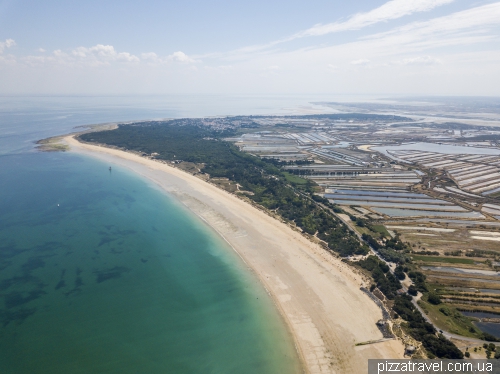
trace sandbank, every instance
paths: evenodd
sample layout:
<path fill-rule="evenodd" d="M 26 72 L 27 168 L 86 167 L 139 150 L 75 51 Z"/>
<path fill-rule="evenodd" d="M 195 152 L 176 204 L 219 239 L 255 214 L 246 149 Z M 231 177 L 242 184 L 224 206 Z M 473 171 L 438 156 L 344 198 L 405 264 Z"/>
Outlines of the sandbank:
<path fill-rule="evenodd" d="M 71 135 L 64 139 L 73 151 L 92 156 L 107 162 L 125 167 L 153 181 L 168 193 L 175 197 L 212 227 L 234 248 L 249 267 L 260 279 L 275 301 L 293 336 L 306 373 L 322 373 L 355 374 L 367 372 L 368 358 L 403 358 L 404 348 L 399 340 L 388 340 L 372 344 L 355 346 L 360 343 L 382 339 L 382 334 L 375 325 L 382 316 L 381 310 L 360 288 L 364 284 L 361 276 L 328 252 L 285 224 L 237 197 L 177 168 L 127 152 L 78 142 Z"/>

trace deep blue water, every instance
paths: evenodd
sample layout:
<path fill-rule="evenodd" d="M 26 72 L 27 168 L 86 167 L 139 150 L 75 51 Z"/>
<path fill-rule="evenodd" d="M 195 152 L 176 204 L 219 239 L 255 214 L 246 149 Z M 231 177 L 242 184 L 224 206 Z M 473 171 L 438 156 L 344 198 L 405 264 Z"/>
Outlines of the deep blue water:
<path fill-rule="evenodd" d="M 108 104 L 92 98 L 82 102 L 51 98 L 18 102 L 5 98 L 0 108 L 0 373 L 294 373 L 300 370 L 293 343 L 272 301 L 258 281 L 245 267 L 231 249 L 202 222 L 150 183 L 118 167 L 108 170 L 108 165 L 93 159 L 69 153 L 42 153 L 33 150 L 33 140 L 70 131 L 74 125 L 127 119 L 175 116 L 187 112 L 186 108 L 142 105 L 134 109 L 127 100 L 122 105 Z"/>
<path fill-rule="evenodd" d="M 482 331 L 490 334 L 500 339 L 500 323 L 482 322 L 474 322 L 474 325 Z M 484 318 L 500 318 L 500 315 L 491 313 L 477 312 L 467 312 L 465 311 L 461 313 L 469 317 Z"/>

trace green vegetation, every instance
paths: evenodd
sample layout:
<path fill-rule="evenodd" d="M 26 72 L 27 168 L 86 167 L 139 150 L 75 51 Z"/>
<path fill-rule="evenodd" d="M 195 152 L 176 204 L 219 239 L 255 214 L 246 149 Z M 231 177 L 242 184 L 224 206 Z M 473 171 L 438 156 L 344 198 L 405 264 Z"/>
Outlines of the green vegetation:
<path fill-rule="evenodd" d="M 398 290 L 402 288 L 400 281 L 389 271 L 389 267 L 382 261 L 375 256 L 370 256 L 365 259 L 357 262 L 355 264 L 371 272 L 371 274 L 375 282 L 378 289 L 389 299 L 394 299 L 396 295 Z"/>
<path fill-rule="evenodd" d="M 303 186 L 307 185 L 309 181 L 307 179 L 301 178 L 295 175 L 291 174 L 287 172 L 282 172 L 283 175 L 288 182 L 297 185 L 303 185 Z"/>
<path fill-rule="evenodd" d="M 442 303 L 441 302 L 440 296 L 433 292 L 429 292 L 427 296 L 427 301 L 432 304 L 434 305 L 438 305 Z"/>
<path fill-rule="evenodd" d="M 419 304 L 426 313 L 429 318 L 438 328 L 457 334 L 468 337 L 479 338 L 483 338 L 482 334 L 472 323 L 471 318 L 465 316 L 459 311 L 451 305 L 442 303 L 437 305 L 427 302 L 425 295 L 419 302 Z"/>
<path fill-rule="evenodd" d="M 386 237 L 390 237 L 390 235 L 385 226 L 383 225 L 371 225 L 370 228 L 373 232 L 376 232 L 381 234 Z"/>
<path fill-rule="evenodd" d="M 405 272 L 409 270 L 407 269 L 409 268 L 399 265 L 395 268 L 394 275 L 400 280 L 404 280 L 406 277 Z"/>
<path fill-rule="evenodd" d="M 314 182 L 285 173 L 273 163 L 240 151 L 236 146 L 220 139 L 234 134 L 228 131 L 223 132 L 200 126 L 185 125 L 186 120 L 174 120 L 166 122 L 146 122 L 133 125 L 121 126 L 115 130 L 79 135 L 82 141 L 102 143 L 148 155 L 155 153 L 155 158 L 167 161 L 185 161 L 204 165 L 201 171 L 213 178 L 225 178 L 242 186 L 243 190 L 253 192 L 247 198 L 277 214 L 286 220 L 294 224 L 308 234 L 315 235 L 326 243 L 329 249 L 344 257 L 356 254 L 365 254 L 369 251 L 366 245 L 362 245 L 346 226 L 331 213 L 329 207 L 335 211 L 336 207 L 327 202 L 322 202 L 325 207 L 316 205 L 314 195 Z"/>
<path fill-rule="evenodd" d="M 440 253 L 437 251 L 429 251 L 423 250 L 421 251 L 412 251 L 411 253 L 419 255 L 432 256 L 440 256 Z M 416 245 L 414 242 L 413 247 L 417 246 Z"/>
<path fill-rule="evenodd" d="M 201 172 L 220 183 L 239 184 L 242 190 L 253 193 L 241 195 L 300 228 L 303 232 L 316 237 L 324 242 L 328 249 L 337 253 L 343 257 L 354 255 L 366 255 L 370 248 L 365 244 L 360 243 L 356 235 L 331 212 L 342 213 L 342 209 L 320 196 L 314 194 L 316 185 L 311 181 L 282 170 L 279 162 L 259 158 L 243 152 L 234 145 L 221 139 L 235 135 L 234 131 L 218 131 L 191 120 L 174 120 L 166 122 L 147 122 L 124 126 L 114 130 L 79 135 L 82 141 L 99 143 L 137 152 L 145 156 L 155 154 L 154 158 L 168 162 L 192 163 L 200 166 Z M 392 239 L 383 225 L 372 225 L 368 220 L 356 219 L 357 227 L 367 231 L 363 233 L 363 239 L 368 243 L 386 260 L 399 264 L 395 274 L 391 274 L 389 267 L 375 256 L 371 256 L 354 264 L 368 270 L 373 278 L 376 286 L 387 298 L 395 302 L 394 310 L 407 322 L 406 328 L 413 337 L 421 341 L 431 357 L 461 358 L 462 354 L 454 345 L 442 336 L 436 336 L 434 327 L 427 323 L 411 303 L 411 297 L 407 295 L 400 295 L 402 287 L 400 280 L 405 278 L 405 271 L 414 282 L 416 291 L 427 292 L 424 275 L 416 271 L 409 271 L 405 264 L 411 262 L 408 246 L 400 240 L 399 235 Z"/>
<path fill-rule="evenodd" d="M 468 264 L 472 265 L 476 262 L 474 260 L 465 258 L 445 257 L 436 257 L 428 256 L 416 255 L 412 255 L 412 259 L 415 261 L 433 262 L 448 263 L 453 263 Z"/>
<path fill-rule="evenodd" d="M 50 152 L 57 152 L 59 151 L 64 152 L 69 150 L 69 146 L 59 142 L 63 139 L 60 137 L 53 137 L 51 138 L 43 139 L 36 142 L 36 144 L 38 144 L 37 148 L 41 151 Z"/>
<path fill-rule="evenodd" d="M 430 358 L 437 357 L 451 359 L 459 359 L 463 358 L 463 353 L 450 341 L 440 334 L 436 337 L 436 329 L 429 323 L 425 319 L 412 303 L 412 297 L 408 295 L 400 295 L 395 298 L 393 310 L 406 321 L 405 328 L 412 337 L 422 342 L 424 347 L 427 351 Z"/>
<path fill-rule="evenodd" d="M 500 295 L 487 295 L 483 293 L 478 292 L 478 293 L 457 292 L 444 289 L 440 289 L 442 290 L 438 290 L 441 295 L 445 295 L 446 298 L 452 298 L 457 297 L 464 300 L 477 302 L 478 300 L 476 299 L 500 299 Z"/>
<path fill-rule="evenodd" d="M 411 261 L 409 256 L 405 253 L 409 250 L 406 245 L 400 239 L 399 235 L 386 241 L 382 236 L 383 241 L 379 242 L 369 234 L 363 232 L 362 239 L 372 247 L 376 251 L 387 261 L 392 262 L 398 264 L 403 264 Z"/>
<path fill-rule="evenodd" d="M 497 349 L 497 345 L 496 347 L 493 343 L 486 344 L 486 342 L 483 346 L 486 350 L 486 356 L 489 360 L 493 354 L 495 359 L 500 359 L 500 349 Z"/>
<path fill-rule="evenodd" d="M 421 272 L 417 271 L 412 271 L 408 272 L 408 274 L 409 278 L 414 282 L 414 285 L 417 291 L 419 291 L 423 293 L 428 291 L 428 289 L 425 280 L 426 280 L 426 276 Z"/>

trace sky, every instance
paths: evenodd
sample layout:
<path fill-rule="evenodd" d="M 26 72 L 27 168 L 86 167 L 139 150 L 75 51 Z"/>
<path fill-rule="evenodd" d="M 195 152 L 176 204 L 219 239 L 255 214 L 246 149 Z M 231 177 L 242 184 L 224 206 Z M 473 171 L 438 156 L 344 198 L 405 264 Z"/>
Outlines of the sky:
<path fill-rule="evenodd" d="M 294 0 L 253 1 L 205 0 L 162 1 L 98 0 L 75 1 L 53 0 L 0 0 L 0 95 L 115 95 L 190 94 L 362 94 L 500 96 L 500 2 L 457 0 L 355 0 L 351 1 L 325 0 L 298 1 Z"/>

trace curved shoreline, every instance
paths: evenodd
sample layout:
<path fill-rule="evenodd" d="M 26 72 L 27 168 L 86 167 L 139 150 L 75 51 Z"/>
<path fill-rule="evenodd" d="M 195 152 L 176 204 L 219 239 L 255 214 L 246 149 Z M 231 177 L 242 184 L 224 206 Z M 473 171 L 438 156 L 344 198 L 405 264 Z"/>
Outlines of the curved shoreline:
<path fill-rule="evenodd" d="M 382 317 L 380 309 L 358 288 L 364 284 L 360 275 L 356 274 L 346 265 L 319 246 L 313 243 L 291 228 L 237 197 L 179 169 L 123 151 L 78 142 L 70 135 L 63 139 L 75 151 L 126 167 L 159 185 L 164 190 L 175 197 L 223 237 L 260 279 L 265 289 L 269 292 L 292 334 L 304 368 L 309 373 L 356 373 L 367 372 L 367 358 L 402 358 L 404 349 L 401 342 L 393 340 L 368 345 L 354 346 L 358 343 L 381 339 L 382 335 L 374 323 Z"/>

